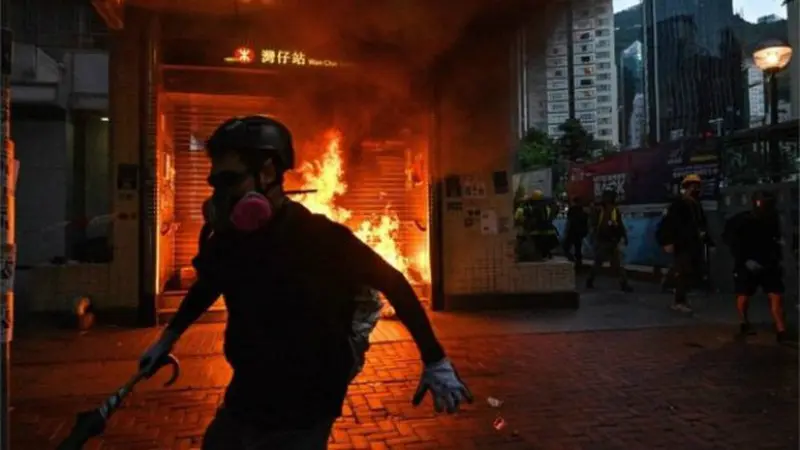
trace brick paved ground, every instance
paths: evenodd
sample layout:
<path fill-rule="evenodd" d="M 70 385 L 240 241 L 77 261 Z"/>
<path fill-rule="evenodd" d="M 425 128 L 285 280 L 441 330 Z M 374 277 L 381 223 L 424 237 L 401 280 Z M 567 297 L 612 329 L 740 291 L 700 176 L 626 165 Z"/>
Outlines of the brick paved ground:
<path fill-rule="evenodd" d="M 798 447 L 798 351 L 775 346 L 764 333 L 746 345 L 731 342 L 730 327 L 687 323 L 682 326 L 621 331 L 524 334 L 523 321 L 506 315 L 505 319 L 437 318 L 445 346 L 479 401 L 455 417 L 435 416 L 429 404 L 415 410 L 408 404 L 420 369 L 415 348 L 394 325 L 384 326 L 368 356 L 368 366 L 350 390 L 343 418 L 335 426 L 330 449 L 428 448 L 477 449 L 792 449 Z M 74 412 L 95 406 L 135 369 L 135 359 L 156 331 L 100 329 L 82 336 L 63 332 L 21 334 L 14 344 L 12 439 L 14 450 L 49 450 L 69 430 Z M 191 329 L 177 350 L 184 367 L 182 379 L 170 389 L 161 388 L 157 380 L 145 383 L 113 419 L 104 437 L 87 448 L 134 450 L 198 448 L 204 427 L 211 417 L 230 374 L 219 352 L 222 326 L 204 325 Z M 490 407 L 485 400 L 492 395 L 505 403 L 498 409 Z M 501 415 L 508 425 L 498 432 L 491 425 Z M 456 332 L 467 323 L 479 330 L 472 333 Z"/>

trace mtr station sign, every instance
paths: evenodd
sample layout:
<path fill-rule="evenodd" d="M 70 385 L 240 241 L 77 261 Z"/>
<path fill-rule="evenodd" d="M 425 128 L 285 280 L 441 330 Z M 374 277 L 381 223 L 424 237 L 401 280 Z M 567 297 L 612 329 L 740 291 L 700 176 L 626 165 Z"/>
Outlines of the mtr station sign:
<path fill-rule="evenodd" d="M 310 57 L 304 51 L 290 50 L 273 48 L 253 49 L 249 47 L 239 47 L 234 51 L 232 55 L 225 58 L 224 61 L 229 64 L 271 66 L 301 66 L 324 67 L 337 67 L 341 65 L 340 62 L 328 59 L 322 59 Z"/>

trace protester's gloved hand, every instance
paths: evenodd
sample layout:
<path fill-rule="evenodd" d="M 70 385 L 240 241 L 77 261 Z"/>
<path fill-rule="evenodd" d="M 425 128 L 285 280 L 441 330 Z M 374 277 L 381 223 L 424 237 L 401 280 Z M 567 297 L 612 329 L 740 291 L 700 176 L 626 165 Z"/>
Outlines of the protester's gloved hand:
<path fill-rule="evenodd" d="M 419 405 L 428 391 L 430 391 L 433 398 L 434 405 L 436 412 L 441 412 L 444 410 L 449 413 L 456 412 L 459 408 L 460 403 L 465 400 L 469 403 L 472 403 L 473 397 L 470 391 L 460 379 L 452 365 L 446 358 L 436 363 L 428 365 L 424 369 L 417 389 L 412 401 L 414 406 Z"/>
<path fill-rule="evenodd" d="M 139 370 L 149 377 L 156 373 L 160 368 L 168 362 L 168 356 L 171 352 L 175 343 L 179 338 L 178 334 L 170 330 L 165 330 L 159 339 L 148 348 L 139 360 Z"/>
<path fill-rule="evenodd" d="M 756 261 L 752 260 L 748 260 L 745 262 L 745 266 L 749 271 L 754 272 L 761 270 L 763 267 Z"/>

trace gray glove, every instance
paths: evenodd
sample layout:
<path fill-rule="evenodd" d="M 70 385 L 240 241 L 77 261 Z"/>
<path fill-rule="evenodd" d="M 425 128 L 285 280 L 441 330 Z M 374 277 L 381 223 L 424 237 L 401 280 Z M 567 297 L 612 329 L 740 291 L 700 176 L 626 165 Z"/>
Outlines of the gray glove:
<path fill-rule="evenodd" d="M 148 377 L 154 374 L 169 361 L 168 356 L 171 353 L 175 343 L 178 339 L 179 335 L 170 330 L 165 330 L 159 339 L 148 348 L 139 360 L 139 370 Z"/>
<path fill-rule="evenodd" d="M 470 391 L 460 379 L 452 365 L 446 358 L 436 363 L 428 365 L 424 369 L 417 389 L 412 401 L 414 406 L 419 405 L 428 391 L 430 391 L 433 398 L 434 405 L 436 412 L 441 412 L 445 409 L 447 413 L 452 413 L 457 411 L 461 402 L 465 400 L 469 403 L 472 403 L 473 397 Z"/>
<path fill-rule="evenodd" d="M 755 272 L 759 271 L 764 268 L 757 261 L 753 260 L 747 260 L 745 263 L 745 267 L 751 272 Z"/>

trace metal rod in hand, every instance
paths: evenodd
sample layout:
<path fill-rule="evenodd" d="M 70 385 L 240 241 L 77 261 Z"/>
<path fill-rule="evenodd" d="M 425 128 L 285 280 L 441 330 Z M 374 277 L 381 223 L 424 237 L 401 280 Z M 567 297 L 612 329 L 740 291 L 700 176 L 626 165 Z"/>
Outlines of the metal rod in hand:
<path fill-rule="evenodd" d="M 57 450 L 81 450 L 86 443 L 91 439 L 102 434 L 105 429 L 108 420 L 120 406 L 127 395 L 131 393 L 138 382 L 154 374 L 140 370 L 133 376 L 115 393 L 105 400 L 101 406 L 93 410 L 82 412 L 78 414 L 74 425 L 69 435 L 58 445 Z M 172 366 L 172 376 L 164 385 L 168 386 L 174 384 L 180 373 L 179 361 L 173 355 L 168 355 L 158 366 L 155 370 L 166 365 Z"/>

